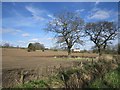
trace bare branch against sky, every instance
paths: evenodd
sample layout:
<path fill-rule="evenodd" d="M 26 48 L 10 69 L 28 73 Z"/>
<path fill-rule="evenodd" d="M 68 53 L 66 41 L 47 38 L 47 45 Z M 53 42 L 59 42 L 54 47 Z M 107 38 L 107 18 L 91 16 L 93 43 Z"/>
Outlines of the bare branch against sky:
<path fill-rule="evenodd" d="M 118 5 L 117 0 L 113 2 L 100 2 L 97 0 L 82 2 L 82 0 L 79 2 L 72 2 L 72 0 L 68 2 L 43 2 L 34 2 L 36 1 L 32 2 L 23 2 L 23 0 L 22 1 L 18 3 L 15 2 L 15 0 L 11 0 L 11 2 L 7 2 L 7 0 L 3 0 L 5 1 L 2 1 L 2 24 L 2 28 L 0 32 L 1 32 L 3 41 L 0 42 L 7 42 L 12 43 L 12 45 L 16 46 L 20 44 L 20 46 L 25 47 L 27 47 L 28 43 L 33 41 L 34 40 L 37 42 L 43 43 L 45 46 L 49 48 L 53 46 L 55 42 L 55 40 L 53 40 L 54 36 L 53 33 L 48 33 L 44 32 L 43 28 L 45 28 L 46 23 L 47 23 L 55 18 L 54 17 L 53 14 L 58 12 L 58 10 L 61 11 L 66 9 L 67 10 L 71 12 L 77 12 L 85 22 L 85 23 L 89 22 L 104 21 L 104 20 L 109 21 L 117 21 L 118 19 Z M 93 45 L 89 40 L 85 45 L 83 48 L 82 46 L 79 48 L 84 49 L 90 49 Z M 16 0 L 18 1 L 20 0 Z M 25 1 L 27 0 L 24 0 Z M 21 3 L 22 2 L 24 3 Z"/>

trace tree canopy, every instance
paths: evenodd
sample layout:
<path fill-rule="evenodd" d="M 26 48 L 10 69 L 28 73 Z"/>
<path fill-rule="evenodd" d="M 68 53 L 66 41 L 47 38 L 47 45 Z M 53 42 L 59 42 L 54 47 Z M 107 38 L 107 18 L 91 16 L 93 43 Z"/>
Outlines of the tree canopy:
<path fill-rule="evenodd" d="M 100 55 L 103 53 L 100 51 L 104 51 L 107 46 L 107 45 L 113 43 L 110 41 L 114 40 L 117 35 L 117 27 L 115 23 L 106 21 L 101 21 L 103 22 L 88 23 L 86 24 L 85 31 L 86 35 L 89 36 L 91 41 L 94 42 L 95 46 L 96 47 L 97 47 L 99 54 Z"/>
<path fill-rule="evenodd" d="M 35 43 L 29 43 L 28 48 L 29 53 L 31 51 L 40 50 L 44 50 L 45 49 L 44 45 L 37 42 Z"/>
<path fill-rule="evenodd" d="M 68 55 L 72 54 L 71 53 L 71 49 L 73 46 L 73 45 L 77 43 L 82 44 L 83 42 L 81 39 L 82 35 L 82 31 L 84 26 L 84 20 L 81 18 L 80 17 L 77 13 L 73 12 L 69 12 L 65 11 L 67 12 L 61 12 L 56 14 L 54 19 L 48 23 L 47 28 L 45 30 L 52 32 L 53 32 L 57 35 L 54 36 L 57 38 L 57 43 L 60 43 L 62 47 L 63 45 L 64 47 L 66 46 L 68 51 Z"/>

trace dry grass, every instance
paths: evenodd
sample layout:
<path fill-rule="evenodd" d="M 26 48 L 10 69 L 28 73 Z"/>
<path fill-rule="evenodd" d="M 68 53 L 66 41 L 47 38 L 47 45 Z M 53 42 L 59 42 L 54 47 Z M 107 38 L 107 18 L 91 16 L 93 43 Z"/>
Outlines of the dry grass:
<path fill-rule="evenodd" d="M 4 48 L 2 51 L 2 55 L 5 56 L 29 56 L 33 57 L 31 56 L 36 57 L 47 57 L 51 56 L 49 57 L 56 56 L 63 56 L 61 55 L 66 56 L 67 54 L 67 52 L 65 51 L 59 51 L 45 50 L 45 52 L 43 52 L 40 50 L 33 52 L 27 52 L 27 50 L 23 49 L 8 49 Z M 97 54 L 89 53 L 73 53 L 70 55 L 75 56 L 80 56 L 83 57 L 81 56 L 86 57 L 94 57 L 99 56 Z"/>
<path fill-rule="evenodd" d="M 34 68 L 38 66 L 41 67 L 50 66 L 54 66 L 58 64 L 60 64 L 65 65 L 71 63 L 69 62 L 74 60 L 73 59 L 69 60 L 69 61 L 65 59 L 61 58 L 54 58 L 55 56 L 60 57 L 67 56 L 67 52 L 65 51 L 53 51 L 47 50 L 44 52 L 40 51 L 32 52 L 27 52 L 27 50 L 23 49 L 8 49 L 4 48 L 2 51 L 2 59 L 3 69 L 7 69 L 7 68 L 11 69 L 16 68 Z M 98 56 L 95 54 L 81 53 L 73 53 L 72 56 L 78 56 L 82 57 L 83 56 L 90 57 L 90 54 L 92 58 L 93 57 Z"/>
<path fill-rule="evenodd" d="M 46 76 L 54 73 L 54 71 L 58 69 L 60 66 L 65 67 L 73 67 L 79 65 L 80 65 L 81 68 L 81 60 L 72 59 L 68 60 L 64 58 L 53 58 L 56 56 L 67 56 L 67 52 L 65 51 L 53 51 L 47 50 L 44 52 L 40 51 L 32 52 L 27 52 L 27 50 L 23 49 L 5 49 L 5 47 L 2 51 L 2 62 L 3 68 L 2 66 L 3 72 L 3 85 L 7 87 L 11 86 L 17 83 L 24 83 L 23 79 L 25 75 L 24 75 L 23 71 L 30 73 L 27 77 L 27 79 L 34 79 L 41 78 L 42 75 Z M 97 54 L 87 53 L 72 53 L 72 56 L 86 57 L 90 57 L 95 58 L 93 57 L 99 56 Z"/>

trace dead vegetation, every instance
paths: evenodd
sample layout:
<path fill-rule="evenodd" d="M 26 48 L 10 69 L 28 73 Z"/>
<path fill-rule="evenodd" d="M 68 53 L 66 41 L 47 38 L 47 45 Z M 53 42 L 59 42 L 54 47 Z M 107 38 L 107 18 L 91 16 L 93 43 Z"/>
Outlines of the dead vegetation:
<path fill-rule="evenodd" d="M 30 88 L 28 87 L 35 88 L 41 88 L 39 87 L 51 88 L 55 87 L 56 88 L 83 88 L 87 87 L 88 88 L 90 83 L 91 83 L 97 78 L 104 78 L 104 75 L 112 70 L 114 70 L 119 67 L 120 61 L 118 56 L 112 56 L 113 59 L 110 59 L 112 58 L 108 56 L 106 57 L 100 59 L 102 60 L 74 60 L 65 62 L 65 60 L 62 60 L 63 63 L 59 63 L 59 60 L 56 60 L 57 63 L 55 65 L 54 62 L 50 62 L 50 61 L 54 61 L 52 59 L 48 60 L 44 58 L 44 62 L 43 63 L 39 60 L 38 59 L 39 63 L 40 64 L 47 63 L 45 64 L 43 66 L 39 65 L 38 66 L 36 65 L 33 67 L 29 69 L 24 67 L 24 65 L 26 65 L 30 63 L 32 61 L 36 62 L 35 58 L 31 58 L 33 60 L 26 62 L 28 60 L 26 59 L 30 59 L 30 57 L 26 57 L 28 58 L 23 57 L 26 61 L 22 61 L 22 64 L 24 68 L 13 68 L 7 69 L 9 68 L 3 68 L 3 73 L 2 71 L 3 79 L 3 87 L 14 87 L 18 86 L 20 88 Z M 18 54 L 13 53 L 9 53 L 13 55 L 11 58 L 11 59 L 15 59 L 15 60 L 10 60 L 10 58 L 6 61 L 12 62 L 8 64 L 14 63 L 14 62 L 16 59 L 15 57 L 19 58 L 20 59 L 22 57 L 20 57 L 18 53 L 21 53 L 19 52 L 16 53 Z M 8 53 L 9 51 L 8 49 L 8 52 L 4 52 L 3 55 L 3 59 L 4 60 L 5 58 L 4 53 Z M 29 65 L 31 66 L 36 63 L 34 63 L 32 62 L 33 63 Z M 6 54 L 6 56 L 9 56 L 9 54 Z M 20 63 L 21 60 L 16 63 Z M 5 63 L 3 61 L 3 67 Z M 22 52 L 26 52 L 24 51 L 20 50 Z M 21 56 L 22 56 L 22 53 L 21 54 Z M 38 57 L 39 58 L 40 60 L 40 57 Z M 14 65 L 16 64 L 11 64 Z"/>

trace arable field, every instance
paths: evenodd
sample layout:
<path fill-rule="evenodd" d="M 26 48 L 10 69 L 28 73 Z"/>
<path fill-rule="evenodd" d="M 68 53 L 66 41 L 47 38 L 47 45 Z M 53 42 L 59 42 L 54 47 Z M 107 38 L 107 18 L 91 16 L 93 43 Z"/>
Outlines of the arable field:
<path fill-rule="evenodd" d="M 74 60 L 68 60 L 66 59 L 62 56 L 67 56 L 67 52 L 65 51 L 53 51 L 47 50 L 43 52 L 41 50 L 33 52 L 27 52 L 27 50 L 23 49 L 8 49 L 4 48 L 2 51 L 2 68 L 5 69 L 21 68 L 25 68 L 30 69 L 36 68 L 37 66 L 41 67 L 48 66 L 52 66 L 60 64 L 64 65 L 68 64 L 72 61 Z M 86 57 L 93 57 L 93 58 L 97 56 L 96 54 L 80 53 L 73 53 L 72 56 L 76 56 L 76 57 L 78 56 L 83 57 L 81 56 Z M 63 57 L 63 58 L 55 58 L 57 57 Z"/>
<path fill-rule="evenodd" d="M 47 83 L 51 85 L 48 86 L 55 87 L 76 87 L 76 86 L 73 85 L 78 85 L 77 87 L 99 87 L 105 86 L 100 83 L 96 83 L 96 80 L 102 77 L 104 78 L 101 79 L 106 80 L 102 82 L 107 82 L 107 86 L 104 87 L 110 87 L 109 85 L 113 85 L 111 87 L 118 87 L 119 85 L 119 81 L 115 81 L 114 83 L 113 77 L 115 76 L 110 76 L 112 77 L 110 83 L 106 77 L 108 78 L 109 75 L 104 77 L 102 76 L 107 75 L 106 73 L 113 69 L 117 70 L 115 75 L 119 75 L 116 73 L 120 70 L 115 69 L 118 67 L 118 60 L 114 59 L 112 62 L 110 61 L 106 63 L 100 61 L 100 62 L 96 61 L 97 54 L 89 53 L 72 53 L 71 58 L 66 58 L 67 56 L 67 52 L 65 51 L 58 51 L 46 50 L 43 52 L 40 50 L 33 52 L 27 52 L 27 50 L 25 49 L 17 49 L 7 48 L 3 48 L 2 51 L 2 86 L 7 88 L 10 87 L 15 87 L 18 85 L 24 85 L 19 87 L 28 87 L 26 88 L 34 87 L 38 87 L 38 85 L 40 85 L 39 87 L 43 87 L 43 84 L 46 85 L 44 82 L 46 81 L 39 81 L 42 80 L 47 80 Z M 80 76 L 82 81 L 78 82 L 75 82 L 79 79 L 76 79 L 74 75 L 77 75 L 78 72 Z M 57 82 L 55 78 L 51 78 L 55 80 L 51 81 L 49 77 L 52 75 L 54 76 L 58 75 L 57 78 Z M 60 80 L 59 75 L 62 75 L 67 79 L 64 81 L 66 82 Z M 68 77 L 69 75 L 69 79 L 66 78 L 66 74 Z M 117 80 L 118 76 L 116 76 L 115 80 Z M 62 69 L 62 74 L 60 74 L 60 73 Z M 35 80 L 40 80 L 38 81 L 33 81 Z M 112 72 L 109 74 L 112 75 Z M 72 78 L 72 77 L 74 77 L 73 81 Z M 100 81 L 101 80 L 97 81 L 100 82 Z M 53 83 L 49 83 L 52 82 L 54 82 Z M 89 83 L 91 82 L 92 84 Z M 88 83 L 90 84 L 85 84 Z M 97 84 L 98 86 L 95 85 Z M 65 73 L 65 77 L 64 75 Z"/>
<path fill-rule="evenodd" d="M 64 58 L 67 57 L 67 52 L 65 51 L 54 51 L 46 50 L 43 52 L 40 50 L 33 52 L 27 52 L 27 50 L 25 49 L 15 49 L 7 48 L 3 48 L 2 51 L 2 75 L 3 87 L 11 87 L 15 84 L 12 83 L 17 83 L 16 80 L 16 79 L 20 78 L 16 75 L 23 70 L 36 70 L 37 68 L 41 69 L 39 73 L 45 74 L 42 72 L 45 72 L 45 68 L 54 67 L 59 67 L 61 65 L 63 67 L 67 67 L 71 66 L 74 62 L 78 62 L 81 60 L 70 59 Z M 86 53 L 88 54 L 82 53 L 73 53 L 72 56 L 75 57 L 93 57 L 93 58 L 97 56 L 96 54 L 90 54 Z M 16 71 L 17 73 L 15 76 Z M 58 57 L 60 58 L 57 58 Z"/>

